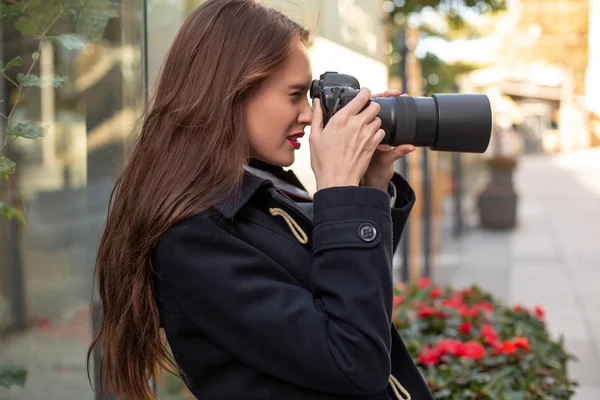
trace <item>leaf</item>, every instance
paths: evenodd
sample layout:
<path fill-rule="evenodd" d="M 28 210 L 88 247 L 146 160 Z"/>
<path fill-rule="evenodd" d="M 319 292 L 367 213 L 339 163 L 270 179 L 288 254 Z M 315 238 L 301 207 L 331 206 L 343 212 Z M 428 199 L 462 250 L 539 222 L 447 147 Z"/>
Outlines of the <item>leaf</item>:
<path fill-rule="evenodd" d="M 85 36 L 91 41 L 95 41 L 102 38 L 109 20 L 119 16 L 108 0 L 95 0 L 87 3 L 85 8 L 79 13 L 77 25 L 76 29 L 76 33 Z"/>
<path fill-rule="evenodd" d="M 46 31 L 55 20 L 56 18 L 62 16 L 63 10 L 61 3 L 64 0 L 26 0 L 27 5 L 24 9 L 23 15 L 18 18 L 15 22 L 15 27 L 24 35 L 34 35 Z"/>
<path fill-rule="evenodd" d="M 25 224 L 26 222 L 25 218 L 22 212 L 19 210 L 1 201 L 0 202 L 0 214 L 2 214 L 8 219 L 16 219 Z"/>
<path fill-rule="evenodd" d="M 19 73 L 17 76 L 17 80 L 20 85 L 24 87 L 30 87 L 34 86 L 41 87 L 41 84 L 40 77 L 37 76 L 32 74 L 27 74 Z"/>
<path fill-rule="evenodd" d="M 6 20 L 13 16 L 17 15 L 24 11 L 25 7 L 25 3 L 20 3 L 22 4 L 10 5 L 6 5 L 4 4 L 0 5 L 0 20 Z"/>
<path fill-rule="evenodd" d="M 7 181 L 10 175 L 14 173 L 16 170 L 16 163 L 4 156 L 0 156 L 0 179 Z"/>
<path fill-rule="evenodd" d="M 31 58 L 32 56 L 32 60 L 38 60 L 40 55 L 39 52 L 36 52 L 32 53 Z"/>
<path fill-rule="evenodd" d="M 70 50 L 79 50 L 85 47 L 85 42 L 83 36 L 75 34 L 64 34 L 57 36 L 48 36 L 43 39 L 45 40 L 62 45 L 65 49 Z"/>
<path fill-rule="evenodd" d="M 17 80 L 19 84 L 23 87 L 45 87 L 52 86 L 56 88 L 62 87 L 63 83 L 69 79 L 69 77 L 54 75 L 44 77 L 40 77 L 36 75 L 30 74 L 24 75 L 26 74 L 19 73 L 17 76 Z"/>
<path fill-rule="evenodd" d="M 37 33 L 38 29 L 36 25 L 32 20 L 32 19 L 27 16 L 22 16 L 14 24 L 16 29 L 24 35 L 30 35 L 28 36 L 34 35 Z"/>
<path fill-rule="evenodd" d="M 32 122 L 25 123 L 19 123 L 12 128 L 8 130 L 8 134 L 13 136 L 26 138 L 27 139 L 38 139 L 44 136 L 47 130 L 47 127 L 42 127 Z"/>
<path fill-rule="evenodd" d="M 17 56 L 6 64 L 7 65 L 3 65 L 1 71 L 4 72 L 5 72 L 10 69 L 17 66 L 22 66 L 23 64 L 23 58 L 22 60 L 21 56 Z"/>
<path fill-rule="evenodd" d="M 0 367 L 0 387 L 10 388 L 12 386 L 18 386 L 23 387 L 26 381 L 27 374 L 27 370 L 20 368 L 12 368 Z"/>

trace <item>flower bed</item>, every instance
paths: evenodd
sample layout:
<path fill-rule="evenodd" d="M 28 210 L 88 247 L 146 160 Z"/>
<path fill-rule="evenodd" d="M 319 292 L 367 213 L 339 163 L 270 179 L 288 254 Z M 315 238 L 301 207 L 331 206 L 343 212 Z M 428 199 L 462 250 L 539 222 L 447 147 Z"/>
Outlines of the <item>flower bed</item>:
<path fill-rule="evenodd" d="M 566 362 L 575 358 L 565 350 L 562 338 L 553 339 L 546 328 L 544 320 L 544 310 L 538 305 L 533 311 L 520 306 L 507 307 L 475 286 L 460 290 L 433 286 L 426 277 L 417 284 L 397 286 L 395 290 L 393 321 L 426 380 L 436 400 L 451 399 L 568 399 L 572 397 L 576 383 L 567 377 Z"/>

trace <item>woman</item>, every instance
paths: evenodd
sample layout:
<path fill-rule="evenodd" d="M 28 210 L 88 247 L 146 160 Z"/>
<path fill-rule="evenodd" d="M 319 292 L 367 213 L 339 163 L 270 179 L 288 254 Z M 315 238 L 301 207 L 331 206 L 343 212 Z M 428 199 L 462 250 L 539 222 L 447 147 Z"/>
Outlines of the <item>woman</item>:
<path fill-rule="evenodd" d="M 200 399 L 389 399 L 412 395 L 413 399 L 432 398 L 392 324 L 392 254 L 415 198 L 408 184 L 397 175 L 392 178 L 394 161 L 415 149 L 411 146 L 375 150 L 384 135 L 377 117 L 379 106 L 374 103 L 361 112 L 371 93 L 365 89 L 323 127 L 321 109 L 316 99 L 313 112 L 306 96 L 312 76 L 306 47 L 309 32 L 279 13 L 248 0 L 208 0 L 184 22 L 164 62 L 154 101 L 145 119 L 139 140 L 115 189 L 97 260 L 97 271 L 104 321 L 93 345 L 100 339 L 108 387 L 129 399 L 154 399 L 147 383 L 159 366 L 180 372 L 192 393 Z M 305 127 L 311 125 L 311 166 L 316 176 L 317 190 L 313 201 L 293 174 L 280 168 L 291 165 Z M 171 361 L 159 333 L 162 326 L 175 359 Z"/>

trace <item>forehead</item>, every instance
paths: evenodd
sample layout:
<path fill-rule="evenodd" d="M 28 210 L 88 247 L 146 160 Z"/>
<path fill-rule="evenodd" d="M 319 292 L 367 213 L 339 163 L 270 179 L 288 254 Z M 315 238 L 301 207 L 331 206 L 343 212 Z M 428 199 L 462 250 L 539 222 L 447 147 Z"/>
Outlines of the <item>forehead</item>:
<path fill-rule="evenodd" d="M 290 53 L 281 68 L 276 75 L 278 79 L 281 83 L 287 84 L 306 83 L 310 84 L 312 77 L 312 72 L 310 60 L 308 52 L 303 43 L 298 39 L 291 44 Z"/>

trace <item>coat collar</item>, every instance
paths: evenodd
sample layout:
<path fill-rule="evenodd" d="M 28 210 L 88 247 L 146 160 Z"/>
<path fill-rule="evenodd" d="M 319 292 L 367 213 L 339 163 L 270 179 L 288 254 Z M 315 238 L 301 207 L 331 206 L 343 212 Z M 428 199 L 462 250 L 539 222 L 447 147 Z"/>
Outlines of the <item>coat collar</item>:
<path fill-rule="evenodd" d="M 268 180 L 256 176 L 246 171 L 245 171 L 243 176 L 240 190 L 237 196 L 226 199 L 215 205 L 215 208 L 225 217 L 229 219 L 233 217 L 252 197 L 261 187 L 273 187 L 273 184 Z"/>

